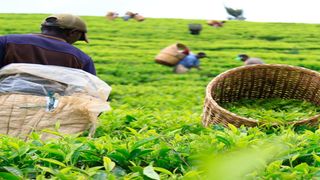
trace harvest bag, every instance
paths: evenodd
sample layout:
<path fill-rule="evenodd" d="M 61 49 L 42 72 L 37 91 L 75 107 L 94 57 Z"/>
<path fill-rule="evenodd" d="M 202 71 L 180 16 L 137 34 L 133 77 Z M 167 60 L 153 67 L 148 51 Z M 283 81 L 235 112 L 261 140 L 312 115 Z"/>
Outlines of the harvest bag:
<path fill-rule="evenodd" d="M 144 21 L 146 19 L 144 17 L 138 14 L 134 16 L 134 19 L 137 21 Z"/>
<path fill-rule="evenodd" d="M 97 122 L 97 117 L 99 113 L 109 110 L 110 106 L 106 101 L 112 88 L 95 76 L 82 70 L 57 66 L 18 63 L 6 66 L 0 70 L 0 134 L 5 134 L 25 139 L 27 139 L 29 134 L 34 131 L 40 131 L 44 129 L 54 130 L 57 123 L 60 124 L 59 132 L 63 134 L 70 134 L 79 133 L 91 127 L 93 133 Z M 41 139 L 46 139 L 50 137 L 58 137 L 44 132 Z"/>
<path fill-rule="evenodd" d="M 159 54 L 155 57 L 155 61 L 160 64 L 168 66 L 174 66 L 182 59 L 187 55 L 183 53 L 182 52 L 188 49 L 186 45 L 179 43 L 175 43 L 177 44 L 173 44 L 161 50 Z"/>

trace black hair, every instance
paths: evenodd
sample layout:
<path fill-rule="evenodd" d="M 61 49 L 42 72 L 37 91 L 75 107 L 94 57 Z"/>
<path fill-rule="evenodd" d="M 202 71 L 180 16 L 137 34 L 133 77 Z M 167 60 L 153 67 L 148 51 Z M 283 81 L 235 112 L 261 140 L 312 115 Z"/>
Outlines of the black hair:
<path fill-rule="evenodd" d="M 249 60 L 249 56 L 246 54 L 239 54 L 238 57 L 240 57 L 241 61 L 246 61 L 248 58 Z"/>
<path fill-rule="evenodd" d="M 242 58 L 248 58 L 250 57 L 246 54 L 239 54 L 238 56 Z"/>
<path fill-rule="evenodd" d="M 50 31 L 50 32 L 54 32 L 58 34 L 65 34 L 67 32 L 71 31 L 71 29 L 65 29 L 55 26 L 50 26 L 42 25 L 41 28 L 41 32 Z"/>
<path fill-rule="evenodd" d="M 199 52 L 197 55 L 198 58 L 202 58 L 207 56 L 206 53 L 202 52 Z"/>

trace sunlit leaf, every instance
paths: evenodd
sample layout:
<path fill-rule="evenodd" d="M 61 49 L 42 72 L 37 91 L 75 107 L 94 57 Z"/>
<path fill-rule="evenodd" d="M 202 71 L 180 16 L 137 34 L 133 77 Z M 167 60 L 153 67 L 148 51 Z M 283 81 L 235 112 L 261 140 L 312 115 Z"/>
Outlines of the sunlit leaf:
<path fill-rule="evenodd" d="M 115 163 L 109 158 L 105 156 L 104 155 L 103 160 L 104 166 L 107 172 L 110 172 L 115 167 Z"/>
<path fill-rule="evenodd" d="M 58 165 L 62 167 L 66 167 L 67 166 L 63 163 L 54 159 L 44 158 L 38 158 L 43 161 L 44 161 Z"/>
<path fill-rule="evenodd" d="M 19 169 L 15 167 L 9 166 L 11 167 L 7 166 L 3 166 L 2 168 L 3 168 L 12 174 L 18 177 L 22 177 L 23 176 L 23 172 Z"/>
<path fill-rule="evenodd" d="M 168 175 L 173 176 L 173 175 L 169 170 L 159 167 L 153 167 L 154 170 Z"/>
<path fill-rule="evenodd" d="M 7 180 L 21 180 L 21 177 L 13 175 L 13 174 L 5 172 L 0 172 L 0 179 Z"/>
<path fill-rule="evenodd" d="M 159 180 L 160 180 L 160 176 L 155 172 L 152 166 L 148 166 L 143 169 L 143 174 L 152 179 Z"/>

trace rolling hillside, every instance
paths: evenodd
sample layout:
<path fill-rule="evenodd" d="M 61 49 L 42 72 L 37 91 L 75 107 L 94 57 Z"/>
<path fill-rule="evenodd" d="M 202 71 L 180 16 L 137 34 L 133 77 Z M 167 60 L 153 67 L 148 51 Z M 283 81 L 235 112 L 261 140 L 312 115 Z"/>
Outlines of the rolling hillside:
<path fill-rule="evenodd" d="M 164 19 L 147 19 L 143 22 L 117 20 L 109 21 L 102 17 L 82 17 L 88 24 L 89 45 L 82 42 L 74 44 L 91 56 L 95 63 L 98 76 L 112 87 L 110 98 L 111 111 L 100 115 L 100 125 L 93 139 L 88 139 L 83 135 L 79 137 L 67 136 L 60 140 L 42 142 L 36 133 L 30 141 L 24 142 L 10 137 L 0 136 L 0 177 L 16 179 L 34 178 L 81 179 L 160 179 L 200 179 L 211 177 L 218 179 L 304 179 L 319 178 L 320 131 L 281 127 L 277 129 L 242 128 L 214 126 L 207 128 L 202 127 L 201 118 L 206 86 L 215 76 L 231 68 L 242 66 L 241 62 L 235 60 L 236 54 L 245 53 L 253 57 L 259 57 L 269 64 L 289 64 L 320 71 L 320 24 L 263 23 L 240 21 L 228 21 L 223 28 L 216 29 L 207 25 L 205 20 Z M 176 42 L 185 43 L 193 52 L 204 51 L 209 56 L 201 61 L 202 70 L 198 71 L 194 69 L 189 73 L 180 75 L 172 73 L 172 69 L 155 63 L 154 58 L 161 49 Z M 38 33 L 42 20 L 47 15 L 7 14 L 0 14 L 0 35 L 27 33 Z M 189 23 L 199 23 L 204 26 L 200 35 L 190 35 L 187 28 Z M 202 155 L 211 160 L 206 164 L 202 164 Z M 218 172 L 211 174 L 206 172 Z"/>

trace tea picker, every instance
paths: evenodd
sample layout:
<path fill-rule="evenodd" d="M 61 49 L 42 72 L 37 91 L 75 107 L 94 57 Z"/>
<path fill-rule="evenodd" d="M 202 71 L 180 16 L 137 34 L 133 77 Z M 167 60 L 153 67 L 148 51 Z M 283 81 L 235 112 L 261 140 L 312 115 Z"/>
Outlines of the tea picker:
<path fill-rule="evenodd" d="M 200 59 L 206 57 L 206 54 L 204 52 L 200 52 L 196 54 L 190 53 L 180 61 L 179 62 L 175 67 L 173 71 L 178 74 L 180 74 L 188 72 L 191 68 L 195 68 L 199 70 L 200 70 Z"/>
<path fill-rule="evenodd" d="M 243 61 L 245 65 L 261 64 L 265 64 L 262 59 L 254 57 L 250 57 L 246 54 L 240 54 L 236 57 L 236 61 L 237 60 Z"/>

